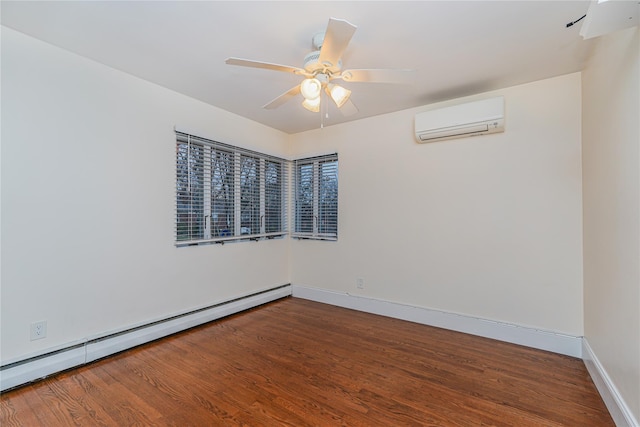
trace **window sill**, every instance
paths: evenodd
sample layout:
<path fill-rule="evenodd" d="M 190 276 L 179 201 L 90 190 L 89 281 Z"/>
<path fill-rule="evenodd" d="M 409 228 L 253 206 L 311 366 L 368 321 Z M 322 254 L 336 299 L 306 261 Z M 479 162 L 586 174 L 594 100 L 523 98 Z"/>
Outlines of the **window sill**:
<path fill-rule="evenodd" d="M 232 243 L 242 241 L 248 241 L 271 240 L 277 238 L 282 238 L 288 234 L 287 232 L 278 232 L 276 233 L 270 233 L 255 235 L 247 235 L 224 237 L 202 240 L 177 241 L 173 243 L 177 247 L 181 247 L 198 246 L 212 244 L 219 244 Z"/>

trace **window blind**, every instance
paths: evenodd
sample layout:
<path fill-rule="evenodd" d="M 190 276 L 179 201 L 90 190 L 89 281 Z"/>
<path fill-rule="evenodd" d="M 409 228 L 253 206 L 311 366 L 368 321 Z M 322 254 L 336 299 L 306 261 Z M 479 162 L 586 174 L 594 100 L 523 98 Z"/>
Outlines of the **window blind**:
<path fill-rule="evenodd" d="M 295 180 L 295 224 L 292 237 L 314 239 L 337 240 L 338 232 L 338 154 L 334 154 L 294 160 Z"/>
<path fill-rule="evenodd" d="M 287 203 L 288 161 L 280 158 L 218 142 L 176 131 L 176 195 L 175 244 L 180 246 L 211 242 L 222 242 L 230 240 L 270 238 L 287 234 Z"/>

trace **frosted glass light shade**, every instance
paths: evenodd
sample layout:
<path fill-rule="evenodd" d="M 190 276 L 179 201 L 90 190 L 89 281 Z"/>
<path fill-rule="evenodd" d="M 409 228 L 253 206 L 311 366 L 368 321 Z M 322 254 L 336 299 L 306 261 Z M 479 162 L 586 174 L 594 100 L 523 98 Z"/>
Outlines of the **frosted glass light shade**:
<path fill-rule="evenodd" d="M 328 85 L 329 94 L 339 108 L 350 98 L 351 91 L 340 86 L 332 84 Z"/>
<path fill-rule="evenodd" d="M 300 88 L 302 94 L 306 100 L 314 100 L 320 96 L 322 86 L 319 80 L 315 78 L 306 78 L 301 84 Z"/>
<path fill-rule="evenodd" d="M 303 107 L 312 112 L 319 112 L 320 108 L 320 98 L 319 96 L 316 98 L 311 100 L 307 99 L 302 103 Z"/>

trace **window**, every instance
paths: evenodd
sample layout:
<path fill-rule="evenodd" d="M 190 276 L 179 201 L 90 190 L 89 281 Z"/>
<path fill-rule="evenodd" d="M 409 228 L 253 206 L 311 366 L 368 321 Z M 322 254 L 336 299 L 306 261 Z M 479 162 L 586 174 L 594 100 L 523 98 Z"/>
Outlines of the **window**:
<path fill-rule="evenodd" d="M 178 246 L 210 242 L 223 242 L 227 240 L 269 238 L 286 235 L 286 188 L 288 169 L 286 160 L 224 144 L 176 131 L 176 218 L 175 239 Z"/>
<path fill-rule="evenodd" d="M 337 240 L 338 222 L 338 158 L 337 154 L 303 159 L 294 161 L 295 173 L 295 221 L 293 237 L 332 240 Z"/>

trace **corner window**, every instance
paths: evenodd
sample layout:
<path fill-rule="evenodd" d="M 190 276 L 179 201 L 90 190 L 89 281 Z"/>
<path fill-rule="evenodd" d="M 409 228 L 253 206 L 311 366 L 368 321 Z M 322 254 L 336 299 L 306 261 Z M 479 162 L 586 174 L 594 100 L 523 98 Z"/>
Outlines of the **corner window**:
<path fill-rule="evenodd" d="M 176 131 L 176 207 L 175 240 L 177 246 L 214 242 L 223 242 L 228 240 L 272 238 L 286 234 L 287 160 L 247 150 Z"/>
<path fill-rule="evenodd" d="M 295 178 L 295 225 L 292 237 L 328 240 L 337 240 L 338 232 L 338 157 L 336 153 L 330 155 L 294 160 Z"/>

